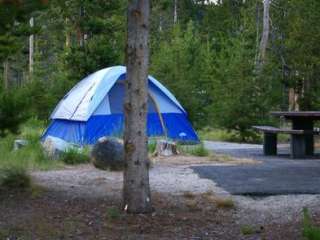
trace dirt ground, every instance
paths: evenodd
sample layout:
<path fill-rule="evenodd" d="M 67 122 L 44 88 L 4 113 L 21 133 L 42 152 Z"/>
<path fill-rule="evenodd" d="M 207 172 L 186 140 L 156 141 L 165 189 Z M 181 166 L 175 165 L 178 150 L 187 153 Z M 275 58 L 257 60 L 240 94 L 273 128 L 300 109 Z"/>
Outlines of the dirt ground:
<path fill-rule="evenodd" d="M 260 164 L 250 159 L 238 161 L 228 158 L 223 161 L 212 158 L 205 158 L 180 156 L 172 158 L 158 158 L 154 160 L 154 165 L 150 172 L 150 182 L 152 193 L 152 198 L 155 211 L 151 214 L 145 215 L 133 215 L 124 213 L 121 209 L 121 199 L 122 173 L 97 170 L 90 165 L 71 166 L 61 170 L 31 173 L 34 181 L 34 187 L 28 191 L 20 192 L 0 191 L 0 239 L 92 239 L 239 239 L 302 239 L 302 207 L 307 206 L 310 210 L 314 223 L 320 225 L 320 209 L 319 196 L 315 195 L 297 196 L 276 196 L 264 198 L 253 198 L 241 196 L 233 196 L 216 186 L 214 182 L 204 179 L 200 179 L 189 167 L 195 164 Z"/>

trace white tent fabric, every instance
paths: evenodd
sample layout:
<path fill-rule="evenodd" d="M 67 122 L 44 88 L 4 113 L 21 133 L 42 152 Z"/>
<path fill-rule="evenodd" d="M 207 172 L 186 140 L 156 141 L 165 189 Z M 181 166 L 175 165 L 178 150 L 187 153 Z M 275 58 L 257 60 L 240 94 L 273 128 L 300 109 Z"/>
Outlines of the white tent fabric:
<path fill-rule="evenodd" d="M 103 101 L 110 90 L 120 76 L 126 73 L 126 67 L 122 66 L 116 66 L 100 70 L 90 75 L 77 84 L 75 87 L 70 90 L 60 102 L 51 115 L 51 119 L 66 119 L 78 121 L 87 121 Z M 171 92 L 170 92 L 159 82 L 150 75 L 147 79 L 165 94 L 175 105 L 168 105 L 166 101 L 160 101 L 162 110 L 167 112 L 171 108 L 178 106 L 184 113 L 185 111 L 181 105 Z M 160 99 L 160 95 L 153 91 L 152 94 Z M 109 108 L 105 108 L 103 114 L 110 114 L 110 112 L 104 112 Z"/>

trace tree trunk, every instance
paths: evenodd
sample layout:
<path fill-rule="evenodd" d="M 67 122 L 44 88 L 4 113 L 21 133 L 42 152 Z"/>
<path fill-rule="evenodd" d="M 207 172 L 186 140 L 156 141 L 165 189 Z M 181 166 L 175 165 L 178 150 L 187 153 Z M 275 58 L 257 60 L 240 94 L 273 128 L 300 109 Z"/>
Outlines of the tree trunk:
<path fill-rule="evenodd" d="M 134 213 L 146 213 L 152 211 L 149 182 L 149 167 L 150 163 L 148 158 L 147 147 L 146 125 L 147 103 L 148 96 L 147 83 L 149 56 L 148 40 L 149 36 L 149 19 L 150 5 L 149 0 L 128 0 L 127 31 L 127 53 L 126 51 L 127 70 L 126 89 L 124 106 L 125 120 L 124 143 L 126 167 L 124 173 L 123 200 L 124 209 L 129 212 Z"/>
<path fill-rule="evenodd" d="M 8 89 L 9 87 L 9 62 L 7 58 L 5 61 L 4 59 L 3 66 L 3 82 L 4 80 L 3 85 L 4 89 Z"/>
<path fill-rule="evenodd" d="M 29 70 L 30 80 L 32 77 L 34 61 L 34 36 L 32 33 L 29 37 Z M 30 18 L 30 27 L 33 28 L 34 26 L 34 18 L 32 18 L 34 17 Z"/>
<path fill-rule="evenodd" d="M 297 94 L 294 88 L 289 88 L 288 96 L 289 98 L 289 109 L 287 110 L 292 111 L 299 111 L 299 104 L 298 102 L 299 96 L 298 92 Z"/>
<path fill-rule="evenodd" d="M 266 56 L 266 51 L 268 43 L 269 38 L 270 24 L 270 18 L 269 14 L 270 4 L 271 0 L 264 0 L 263 3 L 264 7 L 263 16 L 263 30 L 259 48 L 259 49 L 258 68 L 261 69 L 265 62 Z"/>
<path fill-rule="evenodd" d="M 80 25 L 81 20 L 82 21 L 84 14 L 84 10 L 83 6 L 81 6 L 79 12 L 80 17 L 80 21 L 78 24 L 77 29 L 77 34 L 78 42 L 80 47 L 83 47 L 85 43 L 84 39 L 85 33 L 84 35 L 83 30 L 81 26 Z"/>
<path fill-rule="evenodd" d="M 66 28 L 65 33 L 65 47 L 68 48 L 70 47 L 71 41 L 71 34 L 69 30 L 69 20 L 66 16 L 65 21 L 65 30 Z"/>
<path fill-rule="evenodd" d="M 175 25 L 177 22 L 178 17 L 177 14 L 178 16 L 177 10 L 178 0 L 174 0 L 174 17 L 173 21 Z"/>

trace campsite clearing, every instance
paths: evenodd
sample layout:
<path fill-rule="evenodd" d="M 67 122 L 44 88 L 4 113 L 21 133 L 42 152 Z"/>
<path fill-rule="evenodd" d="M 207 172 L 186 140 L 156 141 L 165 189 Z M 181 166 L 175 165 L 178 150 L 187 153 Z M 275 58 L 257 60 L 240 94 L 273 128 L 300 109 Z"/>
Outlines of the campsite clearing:
<path fill-rule="evenodd" d="M 150 174 L 150 181 L 153 197 L 155 212 L 149 215 L 127 215 L 120 210 L 122 179 L 122 173 L 97 170 L 88 164 L 69 167 L 60 170 L 50 171 L 33 172 L 32 176 L 37 187 L 29 192 L 0 192 L 0 210 L 2 214 L 0 220 L 0 238 L 19 239 L 149 239 L 258 239 L 265 237 L 269 239 L 301 239 L 302 229 L 302 207 L 307 206 L 312 212 L 313 219 L 320 220 L 319 199 L 319 195 L 279 196 L 263 198 L 254 198 L 239 196 L 233 196 L 217 186 L 213 181 L 201 179 L 191 170 L 190 166 L 201 165 L 230 165 L 206 157 L 176 156 L 175 157 L 155 159 Z M 249 226 L 255 231 L 248 235 L 242 235 L 241 230 L 244 226 Z M 260 164 L 248 159 L 247 163 L 239 161 L 240 164 Z M 229 158 L 234 166 L 239 159 L 235 158 Z"/>

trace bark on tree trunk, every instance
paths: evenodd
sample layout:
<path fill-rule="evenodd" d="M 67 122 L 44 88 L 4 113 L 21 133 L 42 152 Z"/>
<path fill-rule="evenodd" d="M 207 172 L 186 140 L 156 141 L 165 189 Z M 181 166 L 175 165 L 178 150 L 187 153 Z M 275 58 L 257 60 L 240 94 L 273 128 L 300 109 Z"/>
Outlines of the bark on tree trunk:
<path fill-rule="evenodd" d="M 125 119 L 124 142 L 126 167 L 124 173 L 123 200 L 123 205 L 125 210 L 132 213 L 146 213 L 152 211 L 149 182 L 149 167 L 150 163 L 148 158 L 147 147 L 146 125 L 147 103 L 148 96 L 147 85 L 147 81 L 149 58 L 148 37 L 149 39 L 149 19 L 150 5 L 149 0 L 128 0 L 127 31 L 127 44 L 126 48 L 127 71 L 126 88 L 124 107 Z"/>
<path fill-rule="evenodd" d="M 269 38 L 270 24 L 270 15 L 269 17 L 270 4 L 271 0 L 264 0 L 263 3 L 264 7 L 263 16 L 263 30 L 261 39 L 260 44 L 259 51 L 258 68 L 260 68 L 264 65 L 266 58 L 266 51 L 268 43 Z"/>
<path fill-rule="evenodd" d="M 9 87 L 9 62 L 7 58 L 3 63 L 3 69 L 4 67 L 3 74 L 3 82 L 4 80 L 3 85 L 4 89 L 8 89 Z"/>
<path fill-rule="evenodd" d="M 29 72 L 30 78 L 30 80 L 33 72 L 34 58 L 34 36 L 32 33 L 29 37 Z M 34 26 L 34 18 L 32 18 L 34 17 L 30 18 L 30 27 L 33 28 Z"/>

